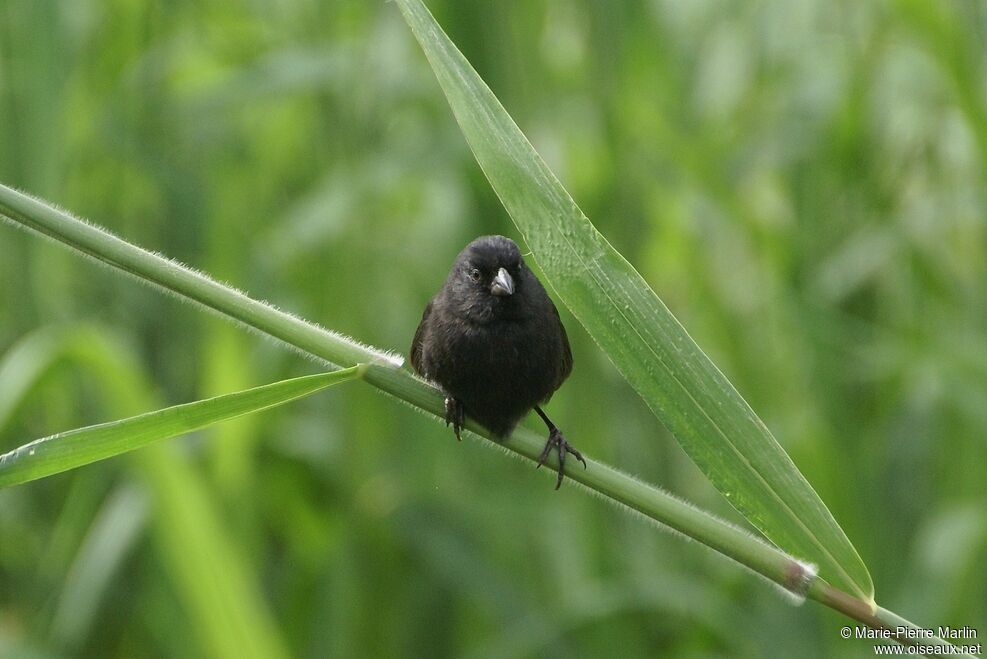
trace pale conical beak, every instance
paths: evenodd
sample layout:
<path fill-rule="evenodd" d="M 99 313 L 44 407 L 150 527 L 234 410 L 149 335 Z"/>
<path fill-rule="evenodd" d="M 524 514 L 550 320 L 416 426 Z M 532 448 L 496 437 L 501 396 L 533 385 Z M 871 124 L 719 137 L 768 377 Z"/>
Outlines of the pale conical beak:
<path fill-rule="evenodd" d="M 495 296 L 509 296 L 513 294 L 514 290 L 514 280 L 505 268 L 500 268 L 497 273 L 490 286 L 491 293 Z"/>

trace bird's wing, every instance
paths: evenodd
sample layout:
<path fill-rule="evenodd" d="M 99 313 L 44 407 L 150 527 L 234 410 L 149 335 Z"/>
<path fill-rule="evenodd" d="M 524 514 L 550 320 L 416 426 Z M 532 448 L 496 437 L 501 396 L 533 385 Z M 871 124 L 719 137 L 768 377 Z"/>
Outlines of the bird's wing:
<path fill-rule="evenodd" d="M 434 299 L 428 303 L 424 311 L 422 318 L 414 336 L 409 355 L 412 366 L 417 373 L 424 376 L 424 366 L 422 362 L 423 356 L 423 341 L 425 333 L 425 329 L 432 310 Z"/>
<path fill-rule="evenodd" d="M 565 328 L 562 322 L 557 309 L 552 302 L 552 307 L 555 317 L 558 322 L 562 341 L 562 357 L 555 386 L 555 390 L 565 381 L 572 371 L 573 363 L 573 358 L 569 342 Z"/>

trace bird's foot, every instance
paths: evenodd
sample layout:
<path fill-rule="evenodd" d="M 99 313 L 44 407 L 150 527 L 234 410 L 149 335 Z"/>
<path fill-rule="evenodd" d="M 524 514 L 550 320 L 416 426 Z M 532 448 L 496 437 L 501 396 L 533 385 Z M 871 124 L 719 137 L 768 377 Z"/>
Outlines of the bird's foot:
<path fill-rule="evenodd" d="M 562 483 L 564 475 L 566 454 L 571 454 L 587 468 L 586 462 L 580 452 L 567 442 L 562 433 L 556 428 L 552 427 L 544 448 L 539 458 L 537 468 L 539 468 L 545 463 L 553 448 L 557 449 L 559 460 L 557 483 L 555 489 L 558 490 Z"/>
<path fill-rule="evenodd" d="M 445 397 L 445 420 L 447 426 L 452 424 L 457 440 L 461 442 L 461 431 L 465 422 L 465 411 L 461 402 L 452 397 Z"/>

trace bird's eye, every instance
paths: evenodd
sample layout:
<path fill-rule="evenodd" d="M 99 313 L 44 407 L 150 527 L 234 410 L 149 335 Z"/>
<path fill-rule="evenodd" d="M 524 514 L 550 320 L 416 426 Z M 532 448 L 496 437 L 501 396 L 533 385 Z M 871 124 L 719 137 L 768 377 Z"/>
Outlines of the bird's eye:
<path fill-rule="evenodd" d="M 481 279 L 481 274 L 480 270 L 476 268 L 472 268 L 469 273 L 469 276 L 472 281 L 478 283 Z"/>

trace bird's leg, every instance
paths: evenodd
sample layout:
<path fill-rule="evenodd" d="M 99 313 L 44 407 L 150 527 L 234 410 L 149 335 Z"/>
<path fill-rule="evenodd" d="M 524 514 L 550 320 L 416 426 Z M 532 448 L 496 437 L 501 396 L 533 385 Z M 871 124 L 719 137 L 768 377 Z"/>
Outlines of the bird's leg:
<path fill-rule="evenodd" d="M 561 432 L 538 405 L 533 408 L 546 424 L 549 431 L 549 435 L 544 448 L 539 457 L 537 468 L 542 466 L 550 454 L 553 447 L 557 450 L 559 457 L 559 464 L 557 482 L 555 489 L 559 489 L 563 480 L 566 454 L 570 453 L 586 467 L 586 463 L 581 453 L 569 444 Z"/>
<path fill-rule="evenodd" d="M 457 440 L 461 442 L 461 431 L 465 421 L 465 411 L 461 402 L 451 396 L 447 396 L 444 401 L 445 407 L 445 420 L 447 426 L 452 424 Z"/>

